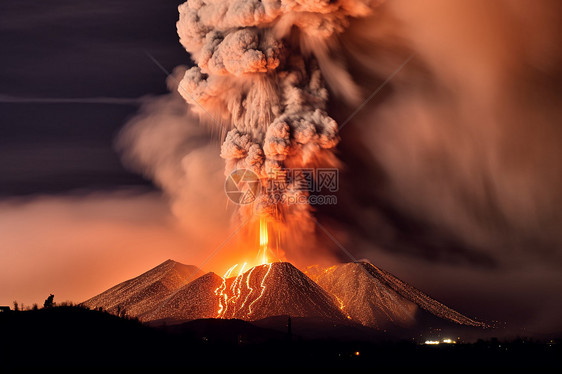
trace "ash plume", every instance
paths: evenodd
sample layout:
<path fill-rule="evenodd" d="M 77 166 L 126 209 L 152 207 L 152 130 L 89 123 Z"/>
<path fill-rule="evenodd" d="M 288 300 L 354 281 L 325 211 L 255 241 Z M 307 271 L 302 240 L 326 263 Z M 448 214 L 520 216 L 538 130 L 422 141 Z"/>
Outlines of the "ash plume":
<path fill-rule="evenodd" d="M 203 122 L 219 127 L 224 139 L 219 155 L 226 161 L 225 176 L 237 169 L 250 169 L 263 180 L 271 178 L 280 170 L 288 168 L 332 167 L 340 164 L 334 152 L 339 140 L 337 122 L 326 112 L 329 95 L 326 81 L 334 92 L 353 103 L 358 97 L 358 89 L 339 60 L 327 57 L 337 49 L 337 35 L 344 31 L 351 17 L 363 16 L 370 12 L 369 1 L 197 1 L 190 0 L 179 7 L 180 17 L 177 26 L 180 41 L 197 65 L 187 70 L 177 90 Z M 239 213 L 246 218 L 256 215 L 268 215 L 279 219 L 292 229 L 292 236 L 312 230 L 310 206 L 289 206 L 278 201 L 271 193 L 261 194 L 253 206 L 240 208 Z M 306 195 L 307 191 L 300 191 L 292 182 L 286 186 L 285 192 L 294 195 Z"/>

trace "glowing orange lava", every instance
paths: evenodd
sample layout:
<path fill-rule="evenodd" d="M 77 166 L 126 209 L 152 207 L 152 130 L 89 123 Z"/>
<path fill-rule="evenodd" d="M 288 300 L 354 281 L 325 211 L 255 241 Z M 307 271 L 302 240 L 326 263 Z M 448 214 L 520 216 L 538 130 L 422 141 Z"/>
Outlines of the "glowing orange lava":
<path fill-rule="evenodd" d="M 268 225 L 266 220 L 263 216 L 261 219 L 260 217 L 260 227 L 259 236 L 260 246 L 260 250 L 262 257 L 262 264 L 267 264 L 268 262 L 268 258 L 267 254 L 268 248 Z M 259 257 L 259 252 L 258 255 Z"/>
<path fill-rule="evenodd" d="M 269 252 L 269 243 L 268 222 L 265 217 L 261 217 L 259 223 L 259 248 L 254 266 L 244 274 L 244 270 L 248 264 L 246 261 L 241 267 L 233 281 L 231 277 L 233 272 L 238 267 L 238 263 L 228 269 L 224 275 L 222 283 L 214 292 L 218 297 L 219 305 L 217 314 L 217 318 L 233 318 L 237 313 L 249 317 L 252 312 L 252 307 L 264 294 L 266 281 L 271 267 Z M 259 295 L 254 296 L 254 289 L 250 284 L 250 279 L 255 269 L 263 266 L 268 266 L 267 271 L 261 281 Z M 245 294 L 242 304 L 238 305 L 238 301 L 243 294 Z M 246 304 L 248 306 L 246 311 Z"/>
<path fill-rule="evenodd" d="M 265 275 L 262 279 L 261 285 L 261 292 L 259 296 L 255 299 L 252 302 L 249 306 L 248 309 L 248 315 L 249 317 L 252 313 L 252 306 L 262 297 L 266 287 L 265 286 L 265 282 L 269 273 L 271 269 L 271 264 L 266 264 L 268 265 L 261 265 L 269 267 Z"/>
<path fill-rule="evenodd" d="M 339 304 L 339 308 L 346 317 L 348 319 L 352 319 L 350 315 L 344 310 L 345 308 L 344 302 L 337 296 L 334 295 Z"/>

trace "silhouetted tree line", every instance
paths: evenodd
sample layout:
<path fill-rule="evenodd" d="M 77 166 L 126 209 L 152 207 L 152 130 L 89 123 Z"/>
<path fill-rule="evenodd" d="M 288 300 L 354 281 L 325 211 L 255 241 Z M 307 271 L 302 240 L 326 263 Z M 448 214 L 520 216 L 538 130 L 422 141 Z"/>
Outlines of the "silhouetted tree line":
<path fill-rule="evenodd" d="M 35 311 L 39 309 L 39 307 L 37 303 L 33 303 L 31 307 L 26 307 L 23 303 L 19 304 L 17 300 L 13 300 L 13 311 L 17 311 L 16 312 L 20 311 L 33 310 Z M 51 308 L 55 306 L 56 305 L 54 301 L 54 294 L 50 294 L 46 299 L 43 304 L 43 308 Z M 70 304 L 68 303 L 63 303 L 60 305 L 68 305 Z M 71 306 L 73 304 L 71 303 L 70 303 Z"/>

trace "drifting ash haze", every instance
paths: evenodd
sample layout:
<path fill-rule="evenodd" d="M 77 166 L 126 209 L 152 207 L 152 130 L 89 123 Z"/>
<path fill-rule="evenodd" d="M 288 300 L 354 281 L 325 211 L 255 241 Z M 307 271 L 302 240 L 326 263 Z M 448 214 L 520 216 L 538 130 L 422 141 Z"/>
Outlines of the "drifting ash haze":
<path fill-rule="evenodd" d="M 323 320 L 344 321 L 379 329 L 416 326 L 420 324 L 417 318 L 422 310 L 442 321 L 465 326 L 484 327 L 488 325 L 469 318 L 449 308 L 388 273 L 368 263 L 349 263 L 326 269 L 315 268 L 310 273 L 316 282 L 289 263 L 279 262 L 257 266 L 239 275 L 224 279 L 210 272 L 191 281 L 193 272 L 198 269 L 169 260 L 155 268 L 131 280 L 122 283 L 84 302 L 83 305 L 92 308 L 103 308 L 115 314 L 118 307 L 128 315 L 146 321 L 168 320 L 179 321 L 207 318 L 233 318 L 252 321 L 278 316 L 309 317 Z M 144 301 L 147 297 L 151 302 Z"/>

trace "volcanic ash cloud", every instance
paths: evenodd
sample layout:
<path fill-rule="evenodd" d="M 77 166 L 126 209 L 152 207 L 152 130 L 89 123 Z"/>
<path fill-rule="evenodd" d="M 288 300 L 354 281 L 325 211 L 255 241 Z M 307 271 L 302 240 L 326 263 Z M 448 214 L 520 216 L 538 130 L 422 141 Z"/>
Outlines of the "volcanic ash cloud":
<path fill-rule="evenodd" d="M 249 169 L 265 180 L 284 168 L 331 167 L 339 165 L 333 151 L 338 143 L 338 123 L 327 114 L 328 91 L 326 82 L 335 93 L 349 101 L 357 100 L 358 91 L 341 62 L 332 57 L 337 46 L 337 35 L 345 30 L 349 18 L 369 14 L 370 1 L 262 1 L 232 0 L 228 1 L 190 0 L 179 6 L 180 17 L 177 27 L 181 43 L 190 54 L 196 65 L 188 70 L 179 84 L 178 91 L 202 121 L 218 127 L 224 139 L 220 155 L 226 161 L 225 176 L 237 169 Z M 296 219 L 303 223 L 310 214 L 310 206 L 287 206 L 265 193 L 253 206 L 240 208 L 240 215 L 248 217 L 255 214 L 277 216 L 289 223 Z M 296 190 L 294 182 L 287 185 L 285 192 L 297 196 L 308 192 Z M 329 77 L 321 75 L 323 71 L 329 72 Z"/>

